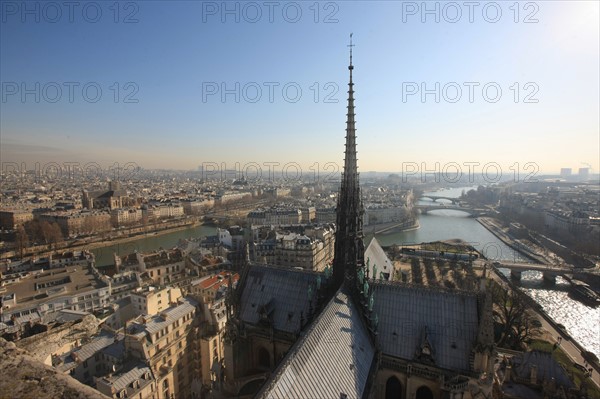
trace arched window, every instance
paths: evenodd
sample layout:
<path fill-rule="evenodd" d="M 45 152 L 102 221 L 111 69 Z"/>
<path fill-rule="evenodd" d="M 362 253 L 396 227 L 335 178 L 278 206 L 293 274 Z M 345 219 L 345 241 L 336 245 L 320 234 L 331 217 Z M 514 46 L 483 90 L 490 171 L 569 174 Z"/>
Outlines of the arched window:
<path fill-rule="evenodd" d="M 271 367 L 270 356 L 269 352 L 263 347 L 260 347 L 258 351 L 258 361 L 259 367 L 263 368 L 267 368 L 267 369 Z"/>
<path fill-rule="evenodd" d="M 426 386 L 422 386 L 417 390 L 416 395 L 416 399 L 434 399 L 433 392 Z"/>
<path fill-rule="evenodd" d="M 385 399 L 403 399 L 403 388 L 401 383 L 397 377 L 391 376 L 386 383 L 385 395 Z"/>

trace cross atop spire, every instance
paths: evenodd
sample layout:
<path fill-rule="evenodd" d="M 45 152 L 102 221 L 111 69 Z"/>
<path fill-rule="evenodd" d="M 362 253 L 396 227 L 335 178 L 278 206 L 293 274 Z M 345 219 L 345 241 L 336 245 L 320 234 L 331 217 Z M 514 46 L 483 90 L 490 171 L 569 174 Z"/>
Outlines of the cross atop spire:
<path fill-rule="evenodd" d="M 351 33 L 350 36 L 350 44 L 348 46 L 350 49 L 350 60 L 349 69 L 351 70 L 353 69 L 352 60 L 352 47 L 356 46 L 354 44 L 353 46 L 352 39 L 353 33 Z"/>

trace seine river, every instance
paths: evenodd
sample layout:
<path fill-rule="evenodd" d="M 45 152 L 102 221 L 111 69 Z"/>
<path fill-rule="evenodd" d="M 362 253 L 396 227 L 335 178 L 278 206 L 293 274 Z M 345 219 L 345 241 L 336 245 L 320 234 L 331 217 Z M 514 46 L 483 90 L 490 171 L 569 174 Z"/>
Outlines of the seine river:
<path fill-rule="evenodd" d="M 148 235 L 133 241 L 108 246 L 91 250 L 94 254 L 96 258 L 96 264 L 99 266 L 114 265 L 114 253 L 121 255 L 125 255 L 136 251 L 141 252 L 150 252 L 162 248 L 167 249 L 176 246 L 179 240 L 183 239 L 200 237 L 214 235 L 216 234 L 216 228 L 211 226 L 200 225 L 173 232 L 159 235 Z"/>
<path fill-rule="evenodd" d="M 446 240 L 458 238 L 468 242 L 490 259 L 526 261 L 492 234 L 474 219 L 462 212 L 446 210 L 441 210 L 419 216 L 420 228 L 412 231 L 400 232 L 377 235 L 377 239 L 384 245 L 417 243 Z M 543 283 L 541 272 L 523 272 L 520 285 L 524 291 L 543 307 L 547 314 L 557 322 L 563 324 L 573 338 L 585 348 L 600 357 L 600 307 L 595 309 L 573 299 L 568 295 L 569 283 L 557 276 L 556 286 L 548 286 Z M 442 190 L 429 194 L 440 196 L 459 197 L 462 191 L 471 189 L 465 187 L 456 189 Z M 428 201 L 423 203 L 432 204 Z"/>
<path fill-rule="evenodd" d="M 460 239 L 471 244 L 489 259 L 502 260 L 525 261 L 516 252 L 499 240 L 473 218 L 462 212 L 449 210 L 441 210 L 419 216 L 420 228 L 410 231 L 376 235 L 382 245 L 405 244 Z M 536 300 L 555 321 L 564 325 L 571 336 L 583 346 L 600 357 L 600 308 L 593 309 L 568 297 L 568 283 L 561 278 L 557 278 L 557 285 L 550 287 L 543 285 L 540 272 L 523 272 L 522 277 L 522 289 Z M 198 226 L 162 235 L 151 235 L 129 242 L 92 250 L 99 266 L 113 264 L 113 252 L 122 255 L 137 251 L 142 252 L 174 247 L 180 239 L 199 237 L 216 234 L 216 228 L 208 226 Z M 462 191 L 472 187 L 463 187 L 454 189 L 442 190 L 430 194 L 440 196 L 459 197 Z"/>

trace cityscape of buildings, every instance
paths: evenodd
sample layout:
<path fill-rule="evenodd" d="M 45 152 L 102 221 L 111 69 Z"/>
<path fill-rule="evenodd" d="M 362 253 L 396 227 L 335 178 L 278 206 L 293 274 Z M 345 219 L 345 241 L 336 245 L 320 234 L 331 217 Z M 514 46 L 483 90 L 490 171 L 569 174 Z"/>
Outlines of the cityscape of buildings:
<path fill-rule="evenodd" d="M 360 185 L 357 169 L 353 88 L 351 62 L 344 170 L 338 192 L 335 188 L 339 183 L 266 187 L 239 180 L 228 182 L 167 180 L 127 182 L 109 181 L 105 190 L 78 189 L 76 184 L 24 189 L 23 184 L 4 175 L 0 216 L 3 238 L 0 336 L 31 349 L 46 339 L 52 343 L 31 353 L 37 360 L 112 398 L 183 398 L 224 396 L 277 398 L 372 397 L 462 398 L 491 397 L 501 392 L 510 397 L 527 397 L 503 386 L 510 382 L 539 389 L 547 397 L 585 397 L 589 384 L 578 386 L 547 357 L 513 357 L 514 377 L 504 363 L 499 370 L 494 329 L 494 301 L 484 265 L 474 292 L 412 285 L 374 237 L 365 250 L 364 233 L 418 227 L 418 199 L 424 189 L 417 184 L 399 185 L 395 176 Z M 556 245 L 555 253 L 595 269 L 600 255 L 592 241 L 573 252 L 543 234 L 567 241 L 583 235 L 600 236 L 599 185 L 571 182 L 568 170 L 561 171 L 562 180 L 488 186 L 464 193 L 460 200 L 476 209 L 493 205 L 487 213 L 522 222 L 511 224 L 511 233 L 521 237 L 528 228 Z M 117 238 L 150 233 L 169 223 L 193 224 L 208 220 L 221 225 L 215 235 L 181 241 L 176 248 L 116 255 L 110 265 L 97 266 L 92 252 L 64 247 L 94 243 L 94 237 Z M 530 362 L 532 371 L 524 375 L 518 364 Z"/>
<path fill-rule="evenodd" d="M 357 95 L 353 37 L 350 33 L 347 91 L 338 89 L 336 82 L 316 82 L 306 90 L 317 104 L 344 92 L 345 133 L 326 138 L 320 131 L 297 133 L 307 107 L 290 123 L 286 109 L 279 107 L 267 117 L 274 125 L 286 120 L 288 132 L 259 138 L 253 125 L 258 108 L 232 116 L 207 105 L 209 95 L 202 93 L 204 108 L 198 118 L 207 126 L 206 146 L 228 142 L 227 157 L 271 148 L 272 144 L 301 153 L 325 154 L 333 142 L 343 150 L 343 165 L 328 163 L 292 177 L 288 167 L 299 172 L 299 163 L 267 162 L 268 176 L 255 173 L 261 164 L 204 162 L 194 170 L 146 169 L 132 162 L 103 169 L 95 162 L 34 164 L 2 162 L 0 185 L 0 398 L 187 399 L 600 399 L 600 175 L 593 164 L 564 162 L 557 174 L 541 174 L 533 161 L 510 168 L 510 174 L 486 163 L 483 173 L 471 173 L 474 162 L 457 164 L 403 162 L 400 170 L 362 172 L 363 156 L 374 165 L 394 147 L 399 159 L 404 150 L 389 134 L 390 119 L 375 120 L 370 103 L 377 103 L 369 93 L 359 116 L 385 131 L 376 146 L 357 140 L 357 104 L 362 105 L 362 82 Z M 428 128 L 426 145 L 407 140 L 406 147 L 443 159 L 460 142 L 474 154 L 489 145 L 489 153 L 505 153 L 520 132 L 510 132 L 494 145 L 474 143 L 471 124 L 484 127 L 490 114 L 499 125 L 505 113 L 477 107 L 481 119 L 464 121 L 466 134 L 448 130 L 447 138 L 434 133 L 439 119 L 452 126 L 461 110 L 448 111 L 446 84 L 443 108 L 434 118 L 406 103 L 405 82 L 401 84 L 405 113 L 419 115 Z M 236 13 L 235 32 L 242 32 L 253 3 L 201 2 L 203 26 L 223 9 L 221 24 Z M 289 2 L 284 5 L 284 22 L 289 24 L 291 6 L 312 17 L 317 30 L 327 29 L 340 4 L 315 2 L 311 7 Z M 193 148 L 194 138 L 171 137 L 163 130 L 164 147 L 143 155 L 154 163 L 167 162 Z M 421 9 L 423 26 L 429 13 L 445 12 L 457 3 L 401 3 L 403 25 Z M 247 87 L 203 81 L 199 85 L 223 91 L 220 102 L 249 102 Z M 136 139 L 141 154 L 155 141 L 151 116 L 122 108 L 141 121 L 137 129 L 149 131 Z M 93 137 L 109 144 L 97 151 L 131 151 L 130 139 L 115 131 Z M 136 2 L 110 7 L 116 32 L 140 10 Z M 3 25 L 14 14 L 29 15 L 52 5 L 2 4 Z M 540 5 L 517 3 L 504 11 L 521 25 L 522 12 L 534 8 L 525 21 L 535 16 Z M 116 83 L 107 90 L 121 106 L 120 95 L 138 82 Z M 2 81 L 2 106 L 22 86 Z M 161 57 L 185 70 L 196 62 L 191 55 L 187 63 L 167 52 Z M 256 56 L 243 50 L 235 67 L 249 67 Z M 423 90 L 423 104 L 433 93 L 425 83 L 407 82 Z M 547 148 L 545 143 L 524 142 L 519 151 Z M 223 129 L 205 119 L 208 112 L 223 120 Z M 520 82 L 507 89 L 518 105 Z M 288 88 L 302 86 L 295 82 L 284 85 L 285 105 L 290 105 Z M 166 28 L 164 38 L 174 51 L 179 47 Z M 169 128 L 185 127 L 183 113 Z M 183 111 L 194 102 L 184 96 L 179 103 Z M 147 88 L 162 93 L 170 82 Z M 92 146 L 78 142 L 82 157 Z M 373 16 L 365 9 L 365 26 Z M 272 59 L 272 70 L 284 68 Z M 580 144 L 581 154 L 594 153 Z M 241 141 L 237 130 L 249 135 Z M 289 63 L 302 65 L 290 55 Z"/>

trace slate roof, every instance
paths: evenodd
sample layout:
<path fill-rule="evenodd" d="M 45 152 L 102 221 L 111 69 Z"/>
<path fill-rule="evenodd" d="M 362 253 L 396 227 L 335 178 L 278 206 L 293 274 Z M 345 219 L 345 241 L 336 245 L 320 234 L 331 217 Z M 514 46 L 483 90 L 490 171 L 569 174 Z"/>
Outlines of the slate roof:
<path fill-rule="evenodd" d="M 184 298 L 179 304 L 174 305 L 163 311 L 158 315 L 152 316 L 145 324 L 141 321 L 144 317 L 141 316 L 135 319 L 135 323 L 131 324 L 129 332 L 131 334 L 143 336 L 147 333 L 149 334 L 153 334 L 172 324 L 177 320 L 194 310 L 198 304 L 197 302 L 189 298 Z"/>
<path fill-rule="evenodd" d="M 82 362 L 88 359 L 93 356 L 100 351 L 115 342 L 115 334 L 107 332 L 103 330 L 99 335 L 95 337 L 88 343 L 84 345 L 79 349 L 72 352 L 71 356 Z"/>
<path fill-rule="evenodd" d="M 378 318 L 378 339 L 383 354 L 408 360 L 414 359 L 417 350 L 421 345 L 424 331 L 427 327 L 427 337 L 433 348 L 433 359 L 436 366 L 445 369 L 470 371 L 469 357 L 477 336 L 479 323 L 478 316 L 477 295 L 461 292 L 451 292 L 438 289 L 431 289 L 377 281 L 372 283 L 374 290 L 374 311 Z"/>
<path fill-rule="evenodd" d="M 346 394 L 348 398 L 361 398 L 365 389 L 371 366 L 374 359 L 375 349 L 369 338 L 369 333 L 363 323 L 357 308 L 345 293 L 340 290 L 329 303 L 310 327 L 304 336 L 291 349 L 272 377 L 265 385 L 256 397 L 263 399 L 326 398 L 340 398 L 341 394 Z"/>
<path fill-rule="evenodd" d="M 250 267 L 242 289 L 240 301 L 240 319 L 251 324 L 257 324 L 261 318 L 260 309 L 266 305 L 273 311 L 272 316 L 273 325 L 276 330 L 293 333 L 301 331 L 301 312 L 306 321 L 309 311 L 309 304 L 308 287 L 312 285 L 312 292 L 316 293 L 316 282 L 318 273 L 298 270 L 255 265 Z"/>
<path fill-rule="evenodd" d="M 115 342 L 115 334 L 109 332 L 104 330 L 101 330 L 100 334 L 92 338 L 91 341 L 72 351 L 61 356 L 62 362 L 56 368 L 61 371 L 66 372 L 76 367 L 80 363 L 90 358 L 99 352 L 104 351 L 108 348 L 119 345 L 120 344 Z M 118 339 L 122 344 L 123 335 L 119 333 Z"/>
<path fill-rule="evenodd" d="M 115 342 L 112 344 L 102 349 L 102 353 L 117 359 L 121 359 L 124 358 L 125 352 L 124 335 L 120 334 L 117 342 Z"/>
<path fill-rule="evenodd" d="M 93 191 L 89 192 L 89 197 L 93 199 L 103 198 L 118 197 L 123 197 L 127 196 L 127 192 L 123 189 L 118 189 L 120 190 L 107 190 L 109 191 L 101 190 Z"/>
<path fill-rule="evenodd" d="M 144 375 L 150 372 L 150 378 L 153 378 L 151 369 L 143 363 L 138 363 L 127 371 L 116 374 L 110 377 L 105 377 L 104 379 L 107 383 L 112 385 L 118 393 L 123 389 L 127 389 L 128 393 L 128 396 L 132 396 L 137 390 L 132 387 L 131 383 L 139 379 L 140 384 L 140 388 L 151 381 L 144 379 Z"/>
<path fill-rule="evenodd" d="M 161 330 L 194 310 L 197 304 L 193 301 L 186 298 L 181 304 L 171 307 L 161 313 L 161 315 L 167 315 L 166 320 L 161 316 L 154 316 L 150 322 L 146 323 L 146 330 L 151 334 L 155 333 Z"/>

